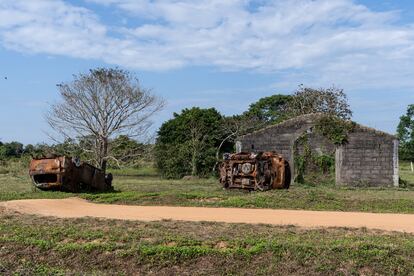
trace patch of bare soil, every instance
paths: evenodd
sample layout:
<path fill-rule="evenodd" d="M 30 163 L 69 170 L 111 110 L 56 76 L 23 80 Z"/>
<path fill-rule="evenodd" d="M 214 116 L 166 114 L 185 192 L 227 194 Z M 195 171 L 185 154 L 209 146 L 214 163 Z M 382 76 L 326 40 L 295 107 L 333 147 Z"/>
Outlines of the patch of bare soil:
<path fill-rule="evenodd" d="M 387 214 L 351 212 L 310 211 L 292 210 L 253 209 L 231 208 L 174 207 L 160 206 L 133 206 L 91 203 L 85 200 L 77 198 L 68 198 L 66 199 L 39 199 L 8 201 L 0 203 L 0 208 L 15 212 L 63 218 L 70 218 L 91 217 L 126 220 L 153 221 L 164 220 L 197 221 L 204 221 L 237 223 L 284 225 L 294 225 L 307 228 L 334 227 L 364 228 L 414 233 L 414 214 Z"/>

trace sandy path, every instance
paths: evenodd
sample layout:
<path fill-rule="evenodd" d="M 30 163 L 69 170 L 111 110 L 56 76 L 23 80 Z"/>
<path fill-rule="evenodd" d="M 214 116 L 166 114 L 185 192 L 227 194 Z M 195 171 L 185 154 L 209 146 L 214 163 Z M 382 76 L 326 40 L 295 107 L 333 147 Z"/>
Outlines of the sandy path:
<path fill-rule="evenodd" d="M 288 210 L 254 209 L 230 208 L 173 207 L 155 206 L 134 206 L 91 203 L 85 200 L 77 198 L 69 198 L 67 199 L 48 199 L 20 200 L 4 202 L 0 203 L 7 210 L 15 211 L 23 213 L 64 218 L 95 217 L 102 218 L 132 220 L 151 221 L 166 219 L 189 221 L 207 221 L 237 223 L 249 223 L 256 224 L 261 223 L 277 225 L 295 225 L 303 227 L 349 227 L 354 228 L 365 227 L 371 229 L 377 229 L 389 231 L 396 231 L 414 233 L 414 214 L 381 214 L 354 212 L 338 212 L 316 211 Z"/>

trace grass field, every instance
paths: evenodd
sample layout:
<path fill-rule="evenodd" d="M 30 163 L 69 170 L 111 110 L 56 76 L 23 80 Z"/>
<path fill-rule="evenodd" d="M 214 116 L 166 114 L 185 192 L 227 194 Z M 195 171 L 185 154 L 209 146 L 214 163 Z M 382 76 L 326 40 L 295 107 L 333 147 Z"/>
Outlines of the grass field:
<path fill-rule="evenodd" d="M 157 222 L 134 222 L 86 218 L 82 219 L 57 219 L 7 213 L 0 208 L 0 275 L 134 275 L 138 274 L 169 275 L 315 275 L 369 275 L 412 274 L 414 270 L 414 234 L 390 233 L 360 229 L 303 229 L 292 226 L 280 227 L 263 225 L 226 224 L 222 223 L 161 221 Z M 95 202 L 152 205 L 213 206 L 255 208 L 273 208 L 356 211 L 414 213 L 414 175 L 409 170 L 409 164 L 403 163 L 401 167 L 401 176 L 405 184 L 405 188 L 340 188 L 328 183 L 321 185 L 293 185 L 291 189 L 262 192 L 226 191 L 221 188 L 216 179 L 174 180 L 160 179 L 152 168 L 115 170 L 114 192 L 97 194 L 75 194 Z M 32 188 L 25 165 L 17 161 L 0 167 L 0 200 L 28 198 L 61 198 L 75 196 L 70 193 L 37 191 Z"/>
<path fill-rule="evenodd" d="M 115 175 L 114 182 L 115 192 L 105 193 L 92 193 L 75 195 L 95 202 L 104 203 L 147 205 L 164 205 L 222 207 L 269 208 L 357 211 L 407 213 L 414 213 L 414 175 L 409 169 L 409 163 L 401 163 L 401 177 L 406 184 L 404 188 L 367 188 L 337 187 L 331 184 L 318 185 L 314 186 L 294 184 L 289 190 L 276 190 L 264 192 L 250 192 L 235 190 L 228 191 L 221 188 L 216 179 L 174 180 L 161 179 L 157 175 L 155 170 L 151 168 L 117 170 L 113 171 Z M 0 200 L 6 200 L 30 198 L 61 198 L 74 196 L 74 194 L 61 192 L 44 192 L 33 189 L 27 176 L 27 172 L 21 164 L 15 164 L 2 170 L 8 172 L 0 174 Z"/>
<path fill-rule="evenodd" d="M 0 274 L 33 275 L 85 274 L 90 275 L 129 275 L 138 273 L 160 275 L 285 275 L 318 275 L 322 274 L 339 275 L 384 275 L 399 274 L 406 275 L 414 272 L 414 235 L 345 229 L 304 230 L 292 226 L 276 227 L 265 225 L 256 225 L 162 221 L 158 222 L 136 222 L 90 219 L 56 219 L 5 213 L 0 210 Z"/>

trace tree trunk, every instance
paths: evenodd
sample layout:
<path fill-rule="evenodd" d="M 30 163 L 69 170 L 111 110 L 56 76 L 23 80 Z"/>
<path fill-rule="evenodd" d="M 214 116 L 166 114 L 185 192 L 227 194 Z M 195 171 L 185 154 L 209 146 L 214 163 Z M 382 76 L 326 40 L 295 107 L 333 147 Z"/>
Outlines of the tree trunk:
<path fill-rule="evenodd" d="M 108 148 L 108 140 L 107 138 L 103 138 L 102 141 L 101 162 L 100 166 L 103 173 L 106 173 L 107 164 Z"/>
<path fill-rule="evenodd" d="M 411 172 L 414 172 L 414 166 L 412 161 L 410 162 L 411 166 Z"/>
<path fill-rule="evenodd" d="M 106 173 L 107 164 L 107 160 L 105 158 L 102 162 L 101 167 L 101 171 L 102 169 L 103 173 Z"/>

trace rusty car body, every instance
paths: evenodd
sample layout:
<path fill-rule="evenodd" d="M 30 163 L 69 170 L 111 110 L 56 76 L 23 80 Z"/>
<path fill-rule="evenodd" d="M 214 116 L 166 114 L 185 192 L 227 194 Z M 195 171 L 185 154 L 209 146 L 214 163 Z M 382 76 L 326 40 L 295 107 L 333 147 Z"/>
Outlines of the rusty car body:
<path fill-rule="evenodd" d="M 286 189 L 290 187 L 291 175 L 289 164 L 283 157 L 275 152 L 264 152 L 256 153 L 240 152 L 242 153 L 230 154 L 225 154 L 222 162 L 220 165 L 220 182 L 224 188 L 228 189 L 235 188 L 253 190 L 258 190 L 262 191 L 272 189 Z"/>
<path fill-rule="evenodd" d="M 55 156 L 53 157 L 33 158 L 30 163 L 29 174 L 35 187 L 36 187 L 42 190 L 57 190 L 73 192 L 78 192 L 83 190 L 92 191 L 107 191 L 112 189 L 112 174 L 105 175 L 103 171 L 85 162 L 80 161 L 78 158 L 73 158 L 65 156 Z"/>

